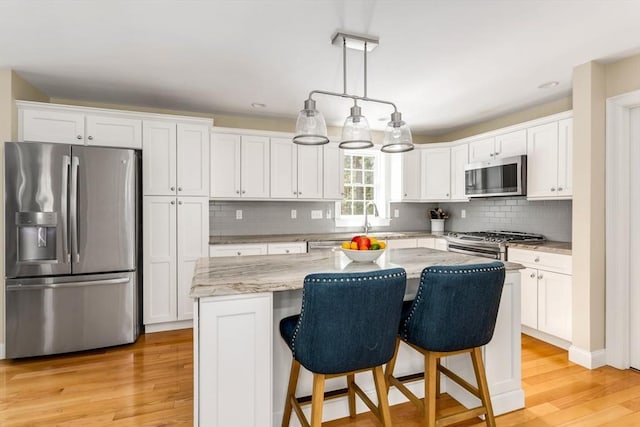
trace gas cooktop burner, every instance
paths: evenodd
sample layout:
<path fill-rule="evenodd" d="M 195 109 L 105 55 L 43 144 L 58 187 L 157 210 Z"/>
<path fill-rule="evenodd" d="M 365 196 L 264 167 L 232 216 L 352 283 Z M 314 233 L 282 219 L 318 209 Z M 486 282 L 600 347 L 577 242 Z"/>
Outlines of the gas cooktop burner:
<path fill-rule="evenodd" d="M 489 231 L 485 232 L 451 232 L 446 235 L 450 238 L 469 242 L 493 242 L 497 243 L 518 242 L 527 242 L 532 243 L 545 241 L 544 236 L 538 234 L 506 231 Z"/>

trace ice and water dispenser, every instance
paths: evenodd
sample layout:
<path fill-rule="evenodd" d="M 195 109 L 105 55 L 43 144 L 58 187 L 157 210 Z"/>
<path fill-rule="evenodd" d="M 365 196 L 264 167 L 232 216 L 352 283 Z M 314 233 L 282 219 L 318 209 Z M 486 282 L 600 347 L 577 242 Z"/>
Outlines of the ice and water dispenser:
<path fill-rule="evenodd" d="M 57 262 L 56 244 L 58 229 L 57 212 L 16 212 L 17 241 L 17 261 L 20 263 L 39 262 Z"/>

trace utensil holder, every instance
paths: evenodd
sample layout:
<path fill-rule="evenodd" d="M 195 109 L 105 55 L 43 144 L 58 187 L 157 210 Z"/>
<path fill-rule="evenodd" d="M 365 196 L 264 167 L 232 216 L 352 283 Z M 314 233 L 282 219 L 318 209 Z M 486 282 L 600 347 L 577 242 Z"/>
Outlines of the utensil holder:
<path fill-rule="evenodd" d="M 431 232 L 444 232 L 444 227 L 445 219 L 431 219 Z"/>

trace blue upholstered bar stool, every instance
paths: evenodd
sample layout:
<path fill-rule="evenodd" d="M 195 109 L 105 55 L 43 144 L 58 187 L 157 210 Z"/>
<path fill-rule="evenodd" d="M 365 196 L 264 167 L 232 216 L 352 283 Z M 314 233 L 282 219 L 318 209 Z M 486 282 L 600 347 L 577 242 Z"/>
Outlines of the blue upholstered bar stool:
<path fill-rule="evenodd" d="M 424 425 L 429 427 L 447 425 L 483 415 L 488 426 L 495 426 L 495 422 L 480 348 L 489 342 L 493 335 L 505 277 L 505 269 L 501 261 L 483 264 L 455 266 L 434 266 L 423 269 L 415 300 L 405 302 L 394 357 L 387 366 L 385 375 L 389 385 L 394 385 L 424 412 Z M 403 383 L 417 379 L 411 375 L 403 381 L 392 376 L 401 339 L 424 356 L 425 403 L 416 397 Z M 439 371 L 480 399 L 481 407 L 462 411 L 436 419 L 436 398 L 440 391 L 439 382 Z M 463 353 L 470 353 L 475 374 L 477 386 L 472 385 L 440 364 L 440 358 Z"/>
<path fill-rule="evenodd" d="M 331 273 L 309 274 L 304 281 L 301 314 L 281 319 L 279 332 L 292 352 L 293 358 L 283 417 L 282 426 L 289 426 L 292 409 L 294 409 L 302 425 L 309 425 L 301 407 L 306 400 L 295 396 L 299 372 L 301 366 L 313 373 L 313 386 L 311 400 L 311 427 L 321 426 L 325 378 L 347 376 L 347 389 L 338 395 L 348 395 L 350 416 L 355 416 L 355 393 L 359 396 L 386 426 L 391 426 L 386 384 L 382 367 L 393 355 L 406 285 L 406 272 L 402 267 L 363 273 Z M 367 370 L 372 370 L 379 404 L 375 406 L 355 382 L 355 373 Z"/>

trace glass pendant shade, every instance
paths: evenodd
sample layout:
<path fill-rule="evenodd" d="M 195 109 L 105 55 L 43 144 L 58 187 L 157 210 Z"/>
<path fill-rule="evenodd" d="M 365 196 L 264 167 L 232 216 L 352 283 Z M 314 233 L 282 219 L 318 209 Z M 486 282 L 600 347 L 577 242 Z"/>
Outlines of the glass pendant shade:
<path fill-rule="evenodd" d="M 322 145 L 328 143 L 326 122 L 322 113 L 315 109 L 315 101 L 308 99 L 304 103 L 304 108 L 299 112 L 296 124 L 295 135 L 293 138 L 294 143 L 302 145 Z"/>
<path fill-rule="evenodd" d="M 414 146 L 412 140 L 411 132 L 407 124 L 401 120 L 400 113 L 392 113 L 392 119 L 388 124 L 384 132 L 383 145 L 381 149 L 382 152 L 391 153 L 396 153 L 410 151 L 414 149 Z"/>
<path fill-rule="evenodd" d="M 351 109 L 351 114 L 345 121 L 342 131 L 342 138 L 339 147 L 343 149 L 361 149 L 373 147 L 370 128 L 367 119 L 361 115 L 361 111 L 359 106 L 355 105 Z"/>

